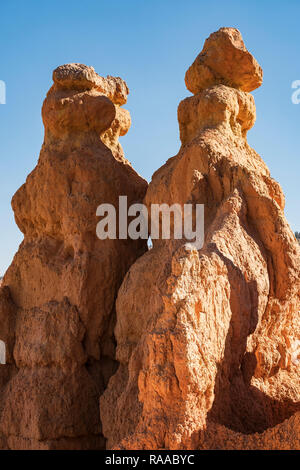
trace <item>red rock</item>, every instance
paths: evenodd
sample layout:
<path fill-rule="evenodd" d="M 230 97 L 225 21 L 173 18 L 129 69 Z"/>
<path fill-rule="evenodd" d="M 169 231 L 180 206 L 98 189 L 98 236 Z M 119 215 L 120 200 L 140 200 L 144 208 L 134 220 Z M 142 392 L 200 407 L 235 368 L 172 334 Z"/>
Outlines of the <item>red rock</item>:
<path fill-rule="evenodd" d="M 234 28 L 222 28 L 211 34 L 206 40 L 203 49 L 189 69 L 186 74 L 185 80 L 188 90 L 195 94 L 214 85 L 222 84 L 236 88 L 248 92 L 252 91 L 257 88 L 262 84 L 262 70 L 258 63 L 246 48 L 240 32 Z"/>
<path fill-rule="evenodd" d="M 60 66 L 53 74 L 54 83 L 43 105 L 45 139 L 37 166 L 13 198 L 15 218 L 25 237 L 0 287 L 0 339 L 6 344 L 7 364 L 0 366 L 0 448 L 19 449 L 98 449 L 106 447 L 121 449 L 300 449 L 300 321 L 300 247 L 284 216 L 284 195 L 262 159 L 247 143 L 247 132 L 255 123 L 255 103 L 249 92 L 262 84 L 262 69 L 246 49 L 239 32 L 232 28 L 223 28 L 206 39 L 204 48 L 186 74 L 186 87 L 195 94 L 182 101 L 177 110 L 182 145 L 179 153 L 154 173 L 150 187 L 136 174 L 125 157 L 118 140 L 130 127 L 130 114 L 120 106 L 124 104 L 129 90 L 121 78 L 99 77 L 92 68 L 79 64 Z M 126 240 L 99 240 L 96 236 L 96 208 L 103 202 L 118 206 L 118 195 L 128 195 L 128 203 L 144 201 L 148 208 L 153 204 L 205 204 L 205 241 L 202 249 L 190 248 L 186 240 L 153 240 L 153 249 L 146 252 L 145 242 Z"/>
<path fill-rule="evenodd" d="M 17 223 L 25 238 L 4 278 L 0 293 L 0 339 L 6 343 L 9 364 L 0 367 L 0 426 L 2 434 L 2 446 L 15 449 L 46 448 L 50 449 L 65 448 L 103 448 L 104 444 L 99 415 L 99 398 L 109 378 L 116 369 L 113 329 L 115 321 L 115 301 L 118 289 L 130 265 L 147 249 L 145 241 L 117 240 L 99 240 L 96 235 L 97 218 L 96 209 L 102 203 L 118 204 L 119 195 L 128 195 L 128 204 L 143 200 L 147 184 L 133 169 L 124 156 L 118 137 L 125 134 L 130 126 L 130 115 L 119 106 L 126 102 L 128 88 L 122 79 L 113 77 L 103 78 L 98 76 L 92 68 L 77 64 L 69 64 L 57 68 L 53 73 L 54 83 L 47 95 L 42 112 L 45 129 L 45 138 L 38 164 L 14 197 L 12 203 Z"/>
<path fill-rule="evenodd" d="M 177 203 L 182 206 L 191 202 L 205 205 L 205 241 L 202 250 L 188 250 L 185 240 L 153 240 L 153 249 L 137 260 L 129 270 L 118 293 L 115 335 L 117 342 L 116 356 L 121 365 L 100 399 L 102 426 L 109 448 L 134 449 L 170 449 L 227 448 L 250 449 L 299 448 L 300 379 L 299 375 L 300 301 L 300 253 L 299 246 L 284 216 L 284 197 L 278 183 L 273 180 L 263 160 L 246 142 L 247 132 L 255 123 L 255 107 L 253 97 L 246 92 L 260 86 L 262 73 L 255 60 L 247 51 L 237 30 L 223 28 L 207 40 L 203 50 L 187 73 L 186 82 L 189 89 L 196 94 L 179 104 L 178 115 L 182 145 L 179 152 L 154 174 L 145 197 L 145 204 Z M 209 65 L 211 74 L 204 73 Z"/>

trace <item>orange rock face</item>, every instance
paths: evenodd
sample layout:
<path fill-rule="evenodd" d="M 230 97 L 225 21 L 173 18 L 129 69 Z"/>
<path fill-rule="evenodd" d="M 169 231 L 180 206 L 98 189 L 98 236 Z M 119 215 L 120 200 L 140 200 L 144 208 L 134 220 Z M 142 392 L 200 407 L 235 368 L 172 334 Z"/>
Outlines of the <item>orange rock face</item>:
<path fill-rule="evenodd" d="M 185 80 L 188 90 L 195 94 L 205 89 L 217 84 L 224 84 L 248 92 L 252 91 L 257 88 L 262 84 L 262 69 L 252 55 L 247 51 L 240 33 L 237 29 L 231 28 L 221 28 L 220 30 L 210 35 L 206 40 L 203 49 L 186 73 Z"/>
<path fill-rule="evenodd" d="M 0 443 L 4 448 L 17 449 L 77 449 L 104 448 L 105 442 L 102 434 L 99 413 L 99 398 L 116 367 L 113 331 L 115 320 L 115 297 L 129 266 L 146 250 L 145 240 L 99 240 L 96 235 L 96 209 L 102 203 L 110 203 L 117 207 L 119 195 L 127 195 L 129 204 L 142 201 L 148 184 L 134 171 L 124 156 L 118 138 L 126 133 L 130 126 L 130 114 L 120 106 L 126 103 L 128 90 L 125 82 L 119 78 L 98 76 L 93 68 L 78 64 L 69 64 L 57 68 L 53 75 L 54 84 L 47 95 L 42 112 L 45 129 L 45 138 L 38 164 L 14 197 L 12 203 L 17 223 L 25 238 L 4 278 L 0 292 L 0 338 L 6 345 L 6 365 L 0 365 Z"/>
<path fill-rule="evenodd" d="M 154 174 L 145 197 L 145 204 L 205 204 L 205 241 L 202 250 L 189 250 L 185 240 L 153 240 L 153 249 L 139 258 L 126 275 L 118 294 L 115 334 L 117 343 L 116 358 L 120 365 L 100 400 L 100 410 L 104 436 L 108 439 L 108 448 L 133 449 L 300 449 L 300 376 L 299 372 L 300 356 L 300 248 L 284 216 L 284 197 L 278 183 L 271 178 L 268 168 L 260 157 L 246 142 L 247 132 L 255 123 L 255 103 L 249 92 L 262 83 L 262 70 L 246 48 L 239 32 L 231 28 L 222 28 L 205 42 L 204 48 L 186 74 L 186 87 L 195 94 L 181 102 L 177 110 L 182 144 L 179 152 Z"/>
<path fill-rule="evenodd" d="M 178 118 L 182 145 L 178 153 L 153 175 L 150 185 L 137 175 L 125 158 L 118 139 L 130 128 L 130 114 L 120 106 L 126 103 L 128 88 L 120 78 L 98 76 L 93 68 L 78 64 L 63 65 L 54 71 L 53 84 L 43 105 L 45 139 L 37 166 L 14 197 L 12 202 L 17 224 L 24 234 L 24 239 L 0 287 L 0 340 L 5 343 L 6 364 L 0 364 L 0 448 L 19 449 L 183 449 L 300 449 L 300 247 L 284 216 L 284 195 L 261 158 L 247 143 L 247 132 L 255 124 L 256 110 L 251 91 L 262 84 L 262 70 L 245 46 L 238 30 L 223 28 L 206 39 L 203 50 L 186 73 L 186 86 L 194 95 L 179 103 Z M 96 209 L 102 203 L 112 203 L 117 209 L 120 195 L 127 195 L 129 204 L 144 201 L 149 210 L 152 204 L 203 204 L 205 208 L 205 238 L 203 247 L 198 250 L 183 239 L 153 240 L 153 249 L 148 252 L 142 240 L 99 240 L 96 236 Z"/>

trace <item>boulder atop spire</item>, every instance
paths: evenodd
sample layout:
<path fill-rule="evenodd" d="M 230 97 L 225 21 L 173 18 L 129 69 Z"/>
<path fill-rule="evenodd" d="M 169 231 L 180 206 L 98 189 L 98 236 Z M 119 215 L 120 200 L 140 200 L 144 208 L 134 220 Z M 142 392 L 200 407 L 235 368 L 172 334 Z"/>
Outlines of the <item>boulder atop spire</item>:
<path fill-rule="evenodd" d="M 206 40 L 202 50 L 193 63 L 186 72 L 185 81 L 188 90 L 195 94 L 199 93 L 202 90 L 218 84 L 222 84 L 248 92 L 258 88 L 262 83 L 263 72 L 257 61 L 246 48 L 240 32 L 234 28 L 222 28 L 211 34 Z"/>
<path fill-rule="evenodd" d="M 105 78 L 100 76 L 95 72 L 94 68 L 83 64 L 74 63 L 70 63 L 59 66 L 53 71 L 53 81 L 58 89 L 70 89 L 83 91 L 95 89 L 109 98 L 115 105 L 122 105 L 126 103 L 129 91 L 125 81 L 119 77 L 108 76 Z"/>

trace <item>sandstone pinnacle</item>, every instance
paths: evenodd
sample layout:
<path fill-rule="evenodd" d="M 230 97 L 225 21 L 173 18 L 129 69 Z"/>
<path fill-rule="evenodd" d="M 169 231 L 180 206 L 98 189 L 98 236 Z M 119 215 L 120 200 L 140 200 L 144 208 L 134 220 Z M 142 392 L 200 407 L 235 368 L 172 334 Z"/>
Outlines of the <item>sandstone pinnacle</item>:
<path fill-rule="evenodd" d="M 131 266 L 119 290 L 116 305 L 117 318 L 115 332 L 117 344 L 116 357 L 120 364 L 100 400 L 101 417 L 108 448 L 123 449 L 253 449 L 300 448 L 299 412 L 300 408 L 299 346 L 300 332 L 300 248 L 284 216 L 284 196 L 278 183 L 272 178 L 264 160 L 247 144 L 247 132 L 255 123 L 255 103 L 249 92 L 261 84 L 262 72 L 256 61 L 246 49 L 239 32 L 231 28 L 223 28 L 206 39 L 204 48 L 186 74 L 187 88 L 195 94 L 181 102 L 177 111 L 182 145 L 179 152 L 154 173 L 144 200 L 148 208 L 153 204 L 205 204 L 205 240 L 202 250 L 188 249 L 185 240 L 153 240 L 153 249 L 142 256 Z"/>
<path fill-rule="evenodd" d="M 14 196 L 12 203 L 17 224 L 25 237 L 0 286 L 0 325 L 1 361 L 5 350 L 6 364 L 0 365 L 0 448 L 7 449 L 245 449 L 300 449 L 300 247 L 284 215 L 284 195 L 263 160 L 247 143 L 247 132 L 255 124 L 256 110 L 252 91 L 262 83 L 262 70 L 246 48 L 238 29 L 222 28 L 207 39 L 203 49 L 186 73 L 186 86 L 194 94 L 179 103 L 178 116 L 181 145 L 179 152 L 154 173 L 150 186 L 132 169 L 118 140 L 130 128 L 130 114 L 121 106 L 126 103 L 128 92 L 127 84 L 119 77 L 99 77 L 93 68 L 80 64 L 67 64 L 57 68 L 42 110 L 45 138 L 37 166 Z M 202 249 L 191 248 L 185 239 L 153 239 L 153 249 L 148 251 L 144 240 L 99 240 L 96 236 L 96 208 L 102 203 L 110 203 L 117 209 L 120 195 L 126 195 L 130 204 L 143 201 L 150 215 L 152 204 L 200 204 L 205 206 L 205 237 Z"/>
<path fill-rule="evenodd" d="M 96 235 L 96 209 L 102 203 L 110 203 L 116 206 L 120 195 L 126 195 L 129 204 L 143 200 L 147 184 L 133 169 L 125 157 L 118 138 L 130 128 L 130 113 L 120 106 L 126 102 L 128 87 L 122 79 L 113 77 L 102 78 L 90 67 L 77 64 L 59 66 L 53 73 L 54 82 L 43 104 L 42 115 L 45 128 L 45 138 L 37 165 L 24 184 L 13 197 L 12 204 L 17 224 L 25 237 L 0 286 L 0 339 L 6 344 L 7 364 L 0 367 L 0 447 L 12 449 L 104 449 L 105 443 L 101 430 L 98 399 L 117 367 L 113 330 L 115 323 L 115 301 L 119 287 L 129 267 L 147 248 L 145 240 L 99 240 Z"/>

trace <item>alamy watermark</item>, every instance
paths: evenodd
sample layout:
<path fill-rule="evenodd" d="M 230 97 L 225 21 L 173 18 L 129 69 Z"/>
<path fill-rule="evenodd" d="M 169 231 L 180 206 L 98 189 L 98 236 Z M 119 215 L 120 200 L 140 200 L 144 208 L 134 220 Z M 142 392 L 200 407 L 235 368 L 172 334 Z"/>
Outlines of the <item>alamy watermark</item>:
<path fill-rule="evenodd" d="M 295 90 L 292 94 L 292 95 L 291 99 L 293 104 L 299 104 L 300 102 L 300 80 L 296 80 L 292 82 L 292 89 L 296 89 Z"/>
<path fill-rule="evenodd" d="M 5 365 L 6 363 L 6 347 L 4 341 L 0 340 L 0 363 L 1 365 Z"/>
<path fill-rule="evenodd" d="M 107 203 L 99 205 L 96 212 L 97 216 L 103 217 L 97 225 L 96 230 L 98 238 L 102 240 L 108 239 L 125 239 L 130 238 L 134 240 L 141 239 L 148 240 L 149 236 L 152 240 L 163 239 L 186 239 L 186 249 L 202 249 L 204 241 L 204 204 L 184 204 L 183 207 L 179 204 L 174 204 L 170 206 L 167 204 L 152 204 L 149 215 L 148 208 L 143 204 L 138 203 L 127 206 L 127 196 L 119 196 L 119 203 L 118 210 L 111 204 Z"/>
<path fill-rule="evenodd" d="M 0 104 L 6 104 L 6 85 L 4 81 L 0 80 Z"/>

